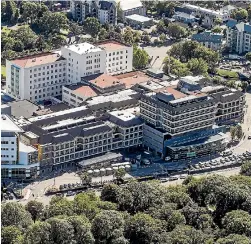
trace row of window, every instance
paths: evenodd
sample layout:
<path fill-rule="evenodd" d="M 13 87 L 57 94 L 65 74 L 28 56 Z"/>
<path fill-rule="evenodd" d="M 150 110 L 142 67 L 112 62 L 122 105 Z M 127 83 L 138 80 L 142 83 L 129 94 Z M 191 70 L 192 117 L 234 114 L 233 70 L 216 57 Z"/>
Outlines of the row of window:
<path fill-rule="evenodd" d="M 9 141 L 1 141 L 1 144 L 9 144 Z M 12 141 L 11 144 L 12 144 L 16 143 Z"/>
<path fill-rule="evenodd" d="M 60 66 L 65 65 L 65 62 L 64 64 L 60 63 L 58 64 L 56 64 L 48 66 L 44 67 L 46 66 L 38 68 L 30 69 L 30 73 L 32 73 L 34 70 L 34 72 L 39 71 L 43 70 L 41 69 L 45 70 L 47 68 L 48 69 Z"/>
<path fill-rule="evenodd" d="M 110 53 L 109 52 L 109 56 L 116 55 L 123 54 L 123 51 L 119 51 L 121 52 L 117 51 L 117 54 L 116 52 Z M 128 53 L 128 50 L 126 50 L 126 53 Z M 107 56 L 107 55 L 106 54 L 106 56 Z M 127 57 L 127 56 L 126 55 L 126 57 Z"/>

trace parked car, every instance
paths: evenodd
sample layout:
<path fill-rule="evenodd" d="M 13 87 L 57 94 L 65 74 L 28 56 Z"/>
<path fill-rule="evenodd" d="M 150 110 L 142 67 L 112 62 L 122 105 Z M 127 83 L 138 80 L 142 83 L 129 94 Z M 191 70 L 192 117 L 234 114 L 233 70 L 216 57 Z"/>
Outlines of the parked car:
<path fill-rule="evenodd" d="M 251 135 L 249 135 L 248 138 L 248 140 L 251 140 Z"/>
<path fill-rule="evenodd" d="M 185 174 L 181 175 L 180 174 L 180 179 L 186 179 L 187 177 L 187 175 Z"/>
<path fill-rule="evenodd" d="M 75 195 L 75 192 L 71 191 L 68 191 L 66 194 L 66 196 L 71 196 Z"/>
<path fill-rule="evenodd" d="M 176 176 L 172 176 L 168 179 L 171 181 L 178 180 L 178 177 Z"/>

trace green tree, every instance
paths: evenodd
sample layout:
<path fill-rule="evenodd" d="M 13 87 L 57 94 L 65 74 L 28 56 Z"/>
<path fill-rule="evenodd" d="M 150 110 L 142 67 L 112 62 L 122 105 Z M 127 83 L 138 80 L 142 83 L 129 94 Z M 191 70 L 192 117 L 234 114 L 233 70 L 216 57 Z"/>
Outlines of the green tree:
<path fill-rule="evenodd" d="M 135 46 L 133 48 L 133 67 L 136 69 L 142 69 L 146 67 L 148 65 L 149 61 L 149 56 L 147 52 L 146 51 Z"/>
<path fill-rule="evenodd" d="M 32 2 L 26 1 L 22 4 L 22 17 L 25 22 L 29 22 L 29 20 L 31 24 L 33 24 L 35 20 L 36 21 L 38 14 L 39 6 L 36 2 Z"/>
<path fill-rule="evenodd" d="M 125 237 L 129 239 L 131 244 L 146 244 L 154 243 L 153 241 L 155 240 L 156 236 L 159 231 L 160 223 L 147 214 L 142 213 L 138 213 L 131 217 L 130 217 L 125 226 Z"/>
<path fill-rule="evenodd" d="M 104 40 L 108 39 L 109 36 L 108 33 L 105 28 L 101 28 L 101 29 L 98 35 L 98 39 L 100 40 Z"/>
<path fill-rule="evenodd" d="M 71 21 L 69 23 L 69 28 L 70 34 L 71 32 L 74 36 L 79 35 L 82 33 L 83 33 L 83 27 L 78 24 L 78 23 Z"/>
<path fill-rule="evenodd" d="M 223 219 L 222 220 L 222 224 L 227 235 L 228 234 L 238 234 L 242 235 L 243 234 L 247 236 L 251 236 L 251 215 L 246 212 L 242 210 L 234 210 L 232 211 L 227 213 Z"/>
<path fill-rule="evenodd" d="M 24 237 L 25 243 L 40 244 L 54 243 L 52 239 L 52 231 L 50 223 L 37 221 L 28 228 Z"/>
<path fill-rule="evenodd" d="M 231 125 L 230 130 L 231 140 L 234 140 L 236 136 L 236 127 L 232 126 Z"/>
<path fill-rule="evenodd" d="M 12 21 L 14 24 L 18 22 L 19 16 L 19 9 L 16 9 L 15 14 L 13 16 Z"/>
<path fill-rule="evenodd" d="M 5 20 L 6 6 L 6 1 L 1 1 L 1 19 L 3 23 Z"/>
<path fill-rule="evenodd" d="M 123 38 L 125 42 L 126 43 L 130 45 L 133 45 L 134 41 L 134 38 L 132 29 L 129 27 L 127 27 L 124 32 L 123 34 Z"/>
<path fill-rule="evenodd" d="M 24 49 L 24 43 L 23 45 L 22 41 L 18 40 L 16 41 L 15 42 L 13 48 L 14 51 L 18 52 L 22 52 Z"/>
<path fill-rule="evenodd" d="M 149 34 L 146 34 L 142 35 L 142 40 L 144 44 L 148 44 L 151 43 L 151 39 Z"/>
<path fill-rule="evenodd" d="M 139 43 L 140 42 L 142 37 L 140 32 L 138 31 L 134 31 L 133 34 L 133 43 Z"/>
<path fill-rule="evenodd" d="M 98 34 L 101 28 L 101 26 L 98 20 L 96 20 L 98 19 L 93 17 L 89 17 L 87 18 L 86 18 L 83 24 L 84 31 L 88 34 L 89 34 L 93 37 L 96 37 Z"/>
<path fill-rule="evenodd" d="M 239 20 L 243 20 L 247 19 L 248 15 L 248 13 L 246 9 L 241 9 L 237 10 L 234 14 L 235 14 L 235 19 Z"/>
<path fill-rule="evenodd" d="M 246 161 L 243 165 L 242 163 L 240 174 L 243 175 L 247 176 L 251 176 L 251 161 L 249 160 L 250 161 Z"/>
<path fill-rule="evenodd" d="M 236 127 L 236 136 L 238 140 L 242 140 L 241 139 L 243 135 L 242 127 L 239 125 L 237 126 Z"/>
<path fill-rule="evenodd" d="M 91 175 L 90 175 L 86 172 L 82 172 L 80 175 L 80 177 L 82 184 L 90 184 L 92 182 L 92 178 Z"/>
<path fill-rule="evenodd" d="M 65 219 L 55 218 L 51 218 L 46 221 L 46 222 L 50 224 L 51 228 L 51 235 L 50 239 L 54 241 L 52 242 L 56 244 L 68 243 L 72 243 L 72 240 L 74 240 L 74 229 L 72 225 Z"/>
<path fill-rule="evenodd" d="M 156 29 L 159 34 L 166 33 L 167 31 L 167 27 L 164 22 L 165 21 L 161 20 L 157 23 L 156 28 Z"/>
<path fill-rule="evenodd" d="M 27 212 L 24 207 L 20 204 L 15 202 L 10 202 L 12 203 L 8 203 L 2 204 L 1 212 L 1 216 L 2 226 L 8 226 L 12 225 L 21 228 L 26 228 L 30 225 L 32 224 L 32 219 L 30 213 Z"/>
<path fill-rule="evenodd" d="M 186 37 L 187 33 L 185 28 L 180 26 L 180 25 L 174 23 L 170 23 L 167 28 L 167 34 L 173 38 L 177 40 L 178 40 L 182 38 Z"/>
<path fill-rule="evenodd" d="M 65 14 L 63 13 L 57 12 L 53 13 L 48 11 L 49 12 L 44 13 L 44 14 L 39 20 L 39 29 L 47 35 L 49 34 L 60 33 L 60 30 L 69 28 L 68 27 L 68 20 Z"/>
<path fill-rule="evenodd" d="M 32 200 L 27 203 L 25 207 L 27 211 L 31 214 L 33 221 L 35 222 L 42 213 L 44 208 L 43 203 L 39 202 L 35 200 Z"/>
<path fill-rule="evenodd" d="M 200 243 L 202 244 L 213 243 L 211 237 L 205 234 L 200 230 L 196 230 L 196 229 L 190 226 L 186 225 L 179 225 L 169 234 L 170 240 L 169 244 L 170 243 L 188 244 L 196 244 Z M 210 241 L 211 238 L 211 242 Z"/>
<path fill-rule="evenodd" d="M 51 42 L 52 47 L 56 48 L 56 49 L 61 47 L 65 45 L 66 45 L 66 39 L 63 35 L 57 34 L 52 36 L 49 38 L 50 44 Z"/>
<path fill-rule="evenodd" d="M 99 243 L 108 243 L 112 241 L 110 240 L 116 239 L 120 237 L 123 237 L 124 221 L 122 216 L 119 212 L 110 210 L 104 210 L 104 211 L 100 213 L 93 219 L 92 226 L 92 232 L 95 238 L 98 242 Z"/>
<path fill-rule="evenodd" d="M 6 1 L 5 11 L 4 16 L 4 21 L 11 22 L 15 14 L 16 10 L 16 3 L 14 1 L 10 0 L 11 1 Z"/>
<path fill-rule="evenodd" d="M 67 221 L 73 226 L 74 232 L 74 238 L 76 241 L 76 243 L 81 244 L 81 243 L 86 244 L 93 244 L 95 240 L 91 232 L 91 225 L 89 221 L 86 217 L 82 216 L 71 216 L 67 218 Z"/>
<path fill-rule="evenodd" d="M 243 235 L 233 234 L 231 234 L 223 238 L 219 238 L 216 242 L 216 244 L 250 244 L 250 239 L 247 237 Z"/>
<path fill-rule="evenodd" d="M 251 62 L 251 52 L 248 52 L 245 56 L 246 59 Z"/>
<path fill-rule="evenodd" d="M 187 65 L 172 57 L 166 57 L 163 62 L 164 63 L 163 70 L 166 74 L 173 74 L 178 76 L 179 77 L 185 76 L 190 74 L 190 72 L 187 66 Z"/>
<path fill-rule="evenodd" d="M 166 36 L 163 32 L 159 37 L 159 38 L 161 42 L 165 42 L 166 40 Z"/>
<path fill-rule="evenodd" d="M 219 25 L 221 25 L 223 23 L 222 19 L 217 17 L 214 21 L 214 24 Z"/>
<path fill-rule="evenodd" d="M 201 58 L 197 59 L 198 58 L 193 58 L 189 60 L 187 64 L 188 69 L 194 74 L 192 75 L 205 75 L 207 74 L 208 66 L 206 61 Z"/>
<path fill-rule="evenodd" d="M 222 31 L 221 27 L 219 26 L 215 26 L 212 30 L 213 33 L 221 33 Z"/>
<path fill-rule="evenodd" d="M 119 181 L 123 180 L 124 177 L 126 173 L 125 169 L 120 168 L 117 170 L 115 170 L 113 176 L 114 176 L 116 180 L 121 180 Z"/>
<path fill-rule="evenodd" d="M 18 241 L 23 238 L 22 233 L 19 228 L 16 227 L 16 226 L 8 225 L 10 226 L 2 227 L 1 232 L 1 243 L 4 244 L 16 244 L 21 243 Z"/>
<path fill-rule="evenodd" d="M 117 198 L 120 190 L 120 187 L 118 185 L 114 184 L 105 184 L 101 192 L 101 199 L 104 201 L 109 201 L 115 203 L 117 202 Z"/>

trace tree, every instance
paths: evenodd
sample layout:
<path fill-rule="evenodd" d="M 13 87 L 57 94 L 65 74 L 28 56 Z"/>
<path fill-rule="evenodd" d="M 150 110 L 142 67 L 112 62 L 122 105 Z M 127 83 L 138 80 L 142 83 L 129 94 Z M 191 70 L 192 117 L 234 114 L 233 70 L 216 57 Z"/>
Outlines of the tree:
<path fill-rule="evenodd" d="M 143 213 L 137 213 L 137 214 L 131 217 L 130 218 L 127 222 L 125 228 L 125 237 L 129 239 L 131 244 L 146 244 L 154 243 L 153 241 L 155 240 L 156 236 L 159 231 L 160 223 L 148 215 Z"/>
<path fill-rule="evenodd" d="M 79 35 L 82 33 L 83 33 L 83 27 L 78 24 L 78 23 L 71 21 L 69 23 L 69 28 L 70 34 L 71 32 L 74 36 Z"/>
<path fill-rule="evenodd" d="M 92 178 L 91 175 L 90 175 L 86 172 L 82 172 L 80 175 L 80 177 L 82 184 L 90 184 L 92 182 Z"/>
<path fill-rule="evenodd" d="M 239 20 L 243 20 L 247 19 L 248 15 L 248 13 L 246 9 L 240 9 L 234 12 L 235 19 Z"/>
<path fill-rule="evenodd" d="M 214 21 L 214 24 L 219 25 L 221 25 L 223 23 L 222 19 L 217 17 Z"/>
<path fill-rule="evenodd" d="M 46 222 L 50 224 L 51 228 L 50 239 L 54 241 L 52 242 L 56 244 L 68 243 L 72 243 L 72 240 L 74 240 L 74 229 L 72 225 L 65 219 L 55 218 L 51 218 L 46 221 Z"/>
<path fill-rule="evenodd" d="M 149 56 L 147 52 L 146 51 L 135 46 L 133 48 L 133 67 L 136 69 L 142 69 L 146 67 L 148 65 L 149 61 Z"/>
<path fill-rule="evenodd" d="M 51 225 L 47 222 L 43 222 L 37 221 L 37 222 L 31 225 L 26 232 L 25 237 L 24 236 L 25 243 L 42 244 L 53 243 L 52 240 L 52 232 Z"/>
<path fill-rule="evenodd" d="M 93 219 L 92 226 L 92 233 L 93 233 L 96 240 L 98 240 L 98 243 L 109 243 L 111 240 L 116 239 L 120 237 L 123 237 L 124 221 L 122 216 L 119 212 L 111 210 L 112 211 L 106 210 L 104 210 L 104 211 L 100 213 Z"/>
<path fill-rule="evenodd" d="M 84 216 L 71 216 L 67 218 L 67 221 L 73 226 L 74 232 L 74 238 L 76 241 L 76 243 L 82 244 L 80 243 L 87 244 L 93 244 L 95 240 L 91 232 L 91 225 L 88 219 Z"/>
<path fill-rule="evenodd" d="M 234 140 L 236 136 L 236 127 L 232 126 L 231 125 L 230 130 L 231 139 Z"/>
<path fill-rule="evenodd" d="M 117 203 L 117 199 L 120 189 L 120 187 L 118 185 L 114 184 L 105 184 L 101 192 L 101 199 L 104 201 L 111 201 L 109 202 Z"/>
<path fill-rule="evenodd" d="M 33 24 L 37 17 L 38 16 L 39 6 L 37 3 L 33 2 L 27 2 L 29 1 L 22 3 L 22 17 L 25 22 L 29 22 L 29 20 L 31 24 Z"/>
<path fill-rule="evenodd" d="M 167 28 L 167 34 L 173 38 L 177 40 L 182 38 L 186 37 L 187 34 L 186 29 L 177 24 L 173 23 L 170 23 Z"/>
<path fill-rule="evenodd" d="M 16 9 L 14 16 L 13 14 L 12 22 L 15 24 L 18 22 L 19 16 L 19 9 Z"/>
<path fill-rule="evenodd" d="M 9 225 L 11 226 L 2 227 L 1 232 L 1 243 L 4 244 L 16 244 L 20 243 L 19 240 L 23 238 L 22 233 L 19 228 L 18 228 L 15 226 Z"/>
<path fill-rule="evenodd" d="M 89 34 L 93 37 L 96 37 L 97 36 L 99 32 L 101 27 L 99 21 L 98 22 L 97 18 L 93 17 L 89 17 L 87 18 L 86 18 L 83 24 L 84 31 L 88 34 Z"/>
<path fill-rule="evenodd" d="M 161 42 L 165 42 L 166 40 L 166 36 L 163 32 L 159 37 L 159 38 Z"/>
<path fill-rule="evenodd" d="M 251 176 L 251 161 L 249 160 L 250 161 L 246 161 L 243 165 L 242 163 L 240 174 L 243 175 L 247 176 Z"/>
<path fill-rule="evenodd" d="M 40 30 L 46 34 L 46 35 L 50 34 L 59 33 L 61 29 L 65 29 L 68 28 L 68 21 L 66 15 L 63 13 L 57 12 L 53 13 L 48 11 L 49 12 L 44 13 L 44 14 L 39 20 L 39 26 Z"/>
<path fill-rule="evenodd" d="M 124 32 L 123 37 L 123 38 L 125 42 L 126 43 L 130 45 L 133 45 L 134 41 L 134 38 L 132 30 L 130 27 L 127 27 Z"/>
<path fill-rule="evenodd" d="M 133 34 L 133 43 L 139 43 L 140 42 L 142 37 L 141 38 L 141 33 L 138 31 L 134 31 Z"/>
<path fill-rule="evenodd" d="M 120 168 L 117 170 L 115 170 L 113 175 L 116 179 L 117 180 L 122 181 L 126 173 L 125 169 Z"/>
<path fill-rule="evenodd" d="M 11 1 L 6 1 L 4 16 L 4 21 L 11 22 L 13 18 L 16 11 L 16 3 L 14 1 L 10 0 Z"/>
<path fill-rule="evenodd" d="M 178 76 L 179 77 L 185 76 L 190 74 L 190 72 L 186 64 L 183 63 L 178 60 L 171 57 L 166 57 L 163 62 L 164 63 L 163 70 L 166 74 L 173 74 Z"/>
<path fill-rule="evenodd" d="M 246 92 L 247 89 L 249 84 L 248 83 L 247 81 L 242 81 L 241 84 L 240 88 L 241 87 L 243 92 Z"/>
<path fill-rule="evenodd" d="M 170 242 L 168 243 L 174 243 L 185 244 L 189 243 L 190 244 L 197 244 L 199 243 L 204 244 L 208 243 L 213 243 L 211 237 L 205 234 L 200 230 L 197 230 L 190 226 L 186 225 L 179 225 L 169 234 L 170 238 Z M 211 238 L 211 242 L 210 241 Z"/>
<path fill-rule="evenodd" d="M 150 34 L 144 34 L 146 35 L 142 35 L 142 40 L 144 44 L 147 44 L 151 43 L 151 39 L 149 35 Z"/>
<path fill-rule="evenodd" d="M 156 29 L 159 34 L 166 33 L 167 31 L 167 27 L 164 22 L 165 21 L 161 20 L 157 23 L 156 28 Z"/>
<path fill-rule="evenodd" d="M 12 225 L 21 228 L 28 228 L 28 226 L 32 224 L 32 219 L 30 213 L 27 212 L 24 207 L 20 204 L 15 202 L 11 202 L 11 203 L 2 204 L 1 212 L 1 216 L 2 226 L 8 226 Z"/>
<path fill-rule="evenodd" d="M 234 210 L 232 211 L 227 213 L 225 216 L 222 220 L 222 224 L 224 227 L 226 234 L 243 234 L 247 236 L 251 236 L 251 215 L 246 212 L 242 210 Z"/>
<path fill-rule="evenodd" d="M 6 6 L 6 1 L 1 1 L 1 19 L 3 23 L 5 20 Z"/>
<path fill-rule="evenodd" d="M 205 75 L 207 74 L 208 66 L 206 61 L 201 58 L 197 59 L 198 58 L 193 58 L 189 60 L 187 64 L 188 69 L 194 74 L 192 75 Z"/>
<path fill-rule="evenodd" d="M 242 127 L 239 125 L 237 126 L 236 127 L 236 136 L 238 140 L 242 140 L 241 139 L 243 135 Z"/>
<path fill-rule="evenodd" d="M 28 212 L 30 213 L 34 222 L 36 221 L 40 214 L 42 214 L 44 208 L 43 203 L 39 202 L 35 200 L 32 200 L 27 203 L 25 207 Z"/>
<path fill-rule="evenodd" d="M 215 26 L 212 30 L 213 33 L 221 33 L 222 31 L 221 27 L 219 26 Z"/>
<path fill-rule="evenodd" d="M 18 52 L 22 52 L 24 49 L 24 43 L 23 45 L 22 41 L 18 40 L 16 41 L 15 42 L 13 48 L 14 51 Z"/>
<path fill-rule="evenodd" d="M 243 235 L 233 234 L 231 234 L 223 238 L 219 238 L 216 242 L 216 244 L 250 244 L 250 239 L 247 237 Z"/>
<path fill-rule="evenodd" d="M 104 40 L 108 39 L 108 35 L 109 37 L 108 33 L 105 28 L 101 28 L 101 29 L 98 35 L 98 39 L 100 40 Z"/>
<path fill-rule="evenodd" d="M 66 39 L 63 35 L 57 34 L 49 38 L 49 40 L 51 43 L 52 47 L 56 48 L 56 49 L 61 47 L 65 45 L 66 45 Z"/>

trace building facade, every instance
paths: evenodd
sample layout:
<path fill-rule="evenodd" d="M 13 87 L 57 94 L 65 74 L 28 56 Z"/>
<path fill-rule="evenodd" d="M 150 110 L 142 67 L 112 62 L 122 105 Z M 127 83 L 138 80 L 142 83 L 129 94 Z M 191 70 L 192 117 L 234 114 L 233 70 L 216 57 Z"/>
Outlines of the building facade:
<path fill-rule="evenodd" d="M 1 178 L 35 178 L 39 175 L 40 165 L 38 161 L 38 154 L 37 150 L 33 147 L 27 145 L 20 141 L 20 134 L 24 131 L 12 121 L 9 116 L 5 115 L 1 115 L 1 127 L 2 125 L 1 132 Z"/>
<path fill-rule="evenodd" d="M 57 96 L 62 94 L 62 86 L 68 83 L 66 75 L 66 61 L 60 54 L 54 53 L 44 53 L 41 54 L 30 56 L 9 61 L 6 61 L 6 86 L 8 95 L 18 100 L 26 99 L 35 102 L 48 99 L 53 96 Z"/>
<path fill-rule="evenodd" d="M 235 20 L 229 20 L 227 23 L 227 29 L 226 33 L 227 41 L 227 46 L 231 52 L 239 54 L 247 53 L 247 52 L 251 51 L 251 25 L 247 23 L 241 22 L 239 23 Z"/>
<path fill-rule="evenodd" d="M 212 31 L 206 31 L 202 33 L 193 34 L 191 39 L 200 43 L 206 47 L 211 49 L 215 51 L 217 51 L 221 49 L 222 47 L 223 40 L 223 36 L 222 34 L 214 33 L 210 32 Z"/>
<path fill-rule="evenodd" d="M 73 16 L 74 19 L 78 21 L 83 21 L 88 17 L 93 17 L 97 18 L 100 22 L 102 24 L 108 23 L 109 24 L 116 24 L 117 22 L 117 12 L 116 5 L 115 1 L 110 0 L 108 1 L 97 0 L 93 1 L 89 0 L 85 1 L 78 1 L 72 0 L 71 3 L 71 12 Z"/>

